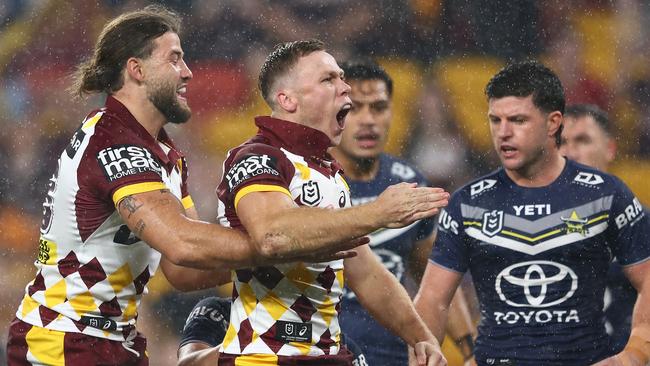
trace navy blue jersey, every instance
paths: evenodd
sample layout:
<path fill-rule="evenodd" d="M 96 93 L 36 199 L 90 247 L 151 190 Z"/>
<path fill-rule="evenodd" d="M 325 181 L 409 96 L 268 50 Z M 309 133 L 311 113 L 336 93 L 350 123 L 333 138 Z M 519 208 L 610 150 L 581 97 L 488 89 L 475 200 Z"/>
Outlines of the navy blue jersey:
<path fill-rule="evenodd" d="M 475 351 L 478 364 L 498 364 L 502 361 L 522 365 L 586 365 L 610 355 L 602 308 L 607 274 L 612 258 L 617 257 L 622 266 L 639 263 L 650 258 L 650 223 L 640 203 L 618 178 L 568 160 L 561 174 L 552 184 L 545 187 L 527 188 L 516 185 L 502 169 L 469 184 L 453 194 L 447 208 L 440 214 L 438 237 L 431 256 L 433 263 L 454 271 L 471 273 L 480 303 L 481 317 Z"/>
<path fill-rule="evenodd" d="M 357 300 L 353 292 L 346 290 L 339 321 L 343 332 L 355 340 L 365 354 L 369 364 L 376 365 L 407 365 L 408 357 L 406 344 L 399 338 L 380 325 L 365 310 Z M 435 227 L 435 219 L 428 219 L 419 221 L 402 229 L 380 229 L 370 235 L 370 246 L 374 254 L 378 256 L 386 268 L 404 285 L 406 278 L 406 273 L 408 261 L 416 241 L 427 238 L 432 234 Z M 402 182 L 416 182 L 421 186 L 428 185 L 423 176 L 407 163 L 391 156 L 382 153 L 379 159 L 380 166 L 376 178 L 369 182 L 348 180 L 353 206 L 372 201 L 389 186 Z"/>
<path fill-rule="evenodd" d="M 189 343 L 193 343 L 198 342 L 207 344 L 213 348 L 221 344 L 225 335 L 229 324 L 231 305 L 231 300 L 229 299 L 214 297 L 208 297 L 198 302 L 190 313 L 182 332 L 179 348 Z"/>

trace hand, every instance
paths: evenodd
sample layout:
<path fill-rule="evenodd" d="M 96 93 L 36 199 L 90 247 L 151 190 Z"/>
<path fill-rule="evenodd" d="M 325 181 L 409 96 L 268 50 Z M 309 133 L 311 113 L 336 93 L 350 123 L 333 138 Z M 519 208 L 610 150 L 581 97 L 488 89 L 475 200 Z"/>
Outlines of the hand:
<path fill-rule="evenodd" d="M 372 213 L 378 215 L 378 219 L 382 227 L 393 228 L 397 228 L 406 226 L 418 220 L 432 216 L 438 213 L 440 208 L 445 207 L 448 203 L 449 193 L 440 188 L 418 187 L 416 183 L 401 183 L 399 184 L 390 186 L 383 192 L 379 196 L 372 204 L 377 208 Z"/>
<path fill-rule="evenodd" d="M 438 342 L 434 340 L 435 341 L 423 341 L 416 343 L 414 347 L 409 347 L 409 366 L 447 366 L 447 361 L 442 353 Z"/>

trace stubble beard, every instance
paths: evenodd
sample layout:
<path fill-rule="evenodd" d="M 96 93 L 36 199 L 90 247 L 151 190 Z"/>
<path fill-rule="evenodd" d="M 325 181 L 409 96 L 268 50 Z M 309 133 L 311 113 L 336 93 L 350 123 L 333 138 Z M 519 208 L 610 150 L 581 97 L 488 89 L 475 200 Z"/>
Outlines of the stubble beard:
<path fill-rule="evenodd" d="M 165 117 L 168 122 L 175 124 L 181 124 L 187 122 L 191 116 L 191 110 L 188 105 L 183 105 L 178 99 L 176 95 L 176 85 L 169 82 L 154 81 L 148 88 L 148 98 L 154 105 Z"/>

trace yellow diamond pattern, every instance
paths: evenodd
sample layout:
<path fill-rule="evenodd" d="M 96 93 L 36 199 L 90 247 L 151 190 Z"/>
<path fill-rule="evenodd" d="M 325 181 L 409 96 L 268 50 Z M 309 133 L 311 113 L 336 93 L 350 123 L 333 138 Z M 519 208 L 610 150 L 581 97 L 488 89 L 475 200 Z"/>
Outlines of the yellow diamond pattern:
<path fill-rule="evenodd" d="M 300 171 L 301 175 L 301 179 L 306 180 L 308 180 L 310 176 L 311 172 L 311 170 L 305 165 L 295 162 L 294 161 L 294 166 Z"/>
<path fill-rule="evenodd" d="M 108 280 L 112 287 L 116 295 L 117 295 L 121 292 L 123 288 L 129 285 L 133 282 L 133 277 L 131 273 L 130 266 L 126 263 L 112 274 L 108 276 Z"/>
<path fill-rule="evenodd" d="M 129 299 L 129 300 L 127 305 L 123 312 L 123 320 L 127 321 L 133 319 L 137 312 L 136 299 L 135 295 Z"/>
<path fill-rule="evenodd" d="M 56 306 L 64 302 L 66 298 L 67 290 L 67 286 L 65 280 L 66 279 L 62 279 L 54 285 L 47 289 L 44 294 L 45 296 L 46 306 L 51 309 Z"/>
<path fill-rule="evenodd" d="M 252 312 L 256 306 L 257 300 L 256 296 L 250 285 L 246 284 L 247 283 L 242 283 L 239 289 L 239 296 L 244 307 L 245 312 L 249 317 Z"/>
<path fill-rule="evenodd" d="M 311 341 L 310 343 L 294 342 L 290 342 L 289 344 L 294 347 L 297 348 L 302 355 L 307 355 L 311 349 L 312 347 Z"/>
<path fill-rule="evenodd" d="M 304 293 L 305 289 L 313 285 L 315 279 L 311 272 L 306 268 L 302 262 L 298 262 L 290 271 L 285 274 L 285 277 L 291 281 L 300 291 L 300 292 Z"/>
<path fill-rule="evenodd" d="M 22 302 L 22 316 L 23 318 L 28 314 L 38 307 L 39 305 L 32 297 L 27 294 L 25 294 L 25 295 Z"/>
<path fill-rule="evenodd" d="M 320 305 L 316 305 L 316 308 L 328 327 L 329 327 L 332 320 L 336 314 L 335 306 L 333 302 L 331 301 L 330 297 L 326 297 L 324 302 Z"/>
<path fill-rule="evenodd" d="M 339 269 L 341 270 L 336 271 L 336 278 L 339 284 L 340 288 L 344 288 L 345 284 L 344 270 L 343 269 Z"/>
<path fill-rule="evenodd" d="M 69 302 L 72 307 L 76 312 L 80 316 L 92 311 L 94 311 L 97 307 L 93 299 L 93 295 L 88 291 L 87 291 L 69 300 Z"/>
<path fill-rule="evenodd" d="M 286 311 L 288 307 L 284 303 L 276 294 L 271 291 L 270 290 L 267 294 L 260 302 L 271 316 L 274 320 L 278 320 Z"/>

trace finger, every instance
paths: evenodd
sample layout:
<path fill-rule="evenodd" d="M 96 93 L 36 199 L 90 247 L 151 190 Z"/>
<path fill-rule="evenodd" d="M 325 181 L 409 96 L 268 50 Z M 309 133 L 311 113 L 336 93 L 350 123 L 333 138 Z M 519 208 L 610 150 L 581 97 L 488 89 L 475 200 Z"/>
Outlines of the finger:
<path fill-rule="evenodd" d="M 409 219 L 410 222 L 414 222 L 423 219 L 431 217 L 439 213 L 440 212 L 440 208 L 435 208 L 428 210 L 414 213 Z"/>
<path fill-rule="evenodd" d="M 417 364 L 422 366 L 426 365 L 427 361 L 427 356 L 425 352 L 425 349 L 426 345 L 422 343 L 416 343 L 414 347 L 414 351 L 416 356 L 417 362 Z"/>
<path fill-rule="evenodd" d="M 343 250 L 345 251 L 340 251 L 335 253 L 332 257 L 332 260 L 345 259 L 355 257 L 359 254 L 354 250 Z"/>

